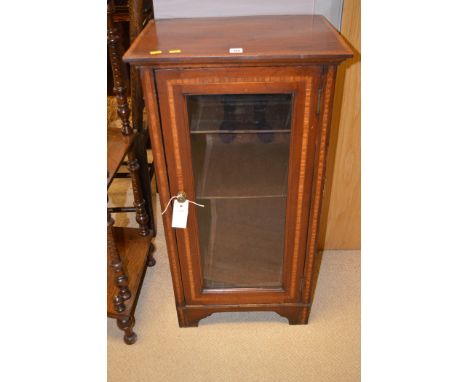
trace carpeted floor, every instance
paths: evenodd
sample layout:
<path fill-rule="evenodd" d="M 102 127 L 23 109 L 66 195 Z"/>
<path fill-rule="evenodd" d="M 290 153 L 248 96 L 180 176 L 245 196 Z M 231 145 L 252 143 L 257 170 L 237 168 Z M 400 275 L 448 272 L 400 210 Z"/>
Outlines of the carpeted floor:
<path fill-rule="evenodd" d="M 289 326 L 287 320 L 273 313 L 223 313 L 215 314 L 201 321 L 198 328 L 179 328 L 177 320 L 162 224 L 159 218 L 156 245 L 156 266 L 148 269 L 135 316 L 136 320 L 135 331 L 138 335 L 138 341 L 132 346 L 125 345 L 122 339 L 122 333 L 116 326 L 115 320 L 108 319 L 108 381 L 113 382 L 150 382 L 159 382 L 278 381 L 353 382 L 360 380 L 360 251 L 325 251 L 323 257 L 309 325 Z M 116 179 L 110 191 L 110 205 L 132 200 L 127 180 Z M 118 214 L 115 225 L 135 225 L 133 215 Z M 155 200 L 156 216 L 160 216 L 159 202 Z"/>

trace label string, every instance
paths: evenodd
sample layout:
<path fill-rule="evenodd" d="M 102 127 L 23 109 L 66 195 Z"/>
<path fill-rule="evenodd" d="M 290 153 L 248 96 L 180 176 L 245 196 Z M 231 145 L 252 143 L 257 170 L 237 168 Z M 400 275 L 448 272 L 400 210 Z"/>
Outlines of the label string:
<path fill-rule="evenodd" d="M 167 211 L 172 201 L 178 197 L 176 196 L 172 196 L 169 200 L 163 212 L 162 213 L 163 216 Z M 205 207 L 204 205 L 197 203 L 188 199 L 185 199 L 190 203 L 200 207 Z"/>

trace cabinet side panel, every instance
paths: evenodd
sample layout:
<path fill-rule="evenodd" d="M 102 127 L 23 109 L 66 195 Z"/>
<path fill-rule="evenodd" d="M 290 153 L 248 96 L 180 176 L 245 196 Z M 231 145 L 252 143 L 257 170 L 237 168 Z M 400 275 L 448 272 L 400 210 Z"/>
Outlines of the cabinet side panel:
<path fill-rule="evenodd" d="M 150 137 L 152 146 L 156 179 L 158 187 L 161 209 L 163 211 L 171 196 L 169 189 L 165 155 L 160 123 L 157 96 L 153 71 L 150 67 L 141 70 L 141 76 L 149 126 Z M 170 266 L 173 285 L 176 302 L 179 306 L 184 304 L 184 298 L 180 268 L 178 258 L 176 242 L 171 224 L 171 217 L 169 213 L 162 216 Z"/>
<path fill-rule="evenodd" d="M 319 120 L 319 133 L 317 137 L 317 150 L 315 155 L 316 165 L 314 170 L 314 174 L 312 202 L 309 221 L 307 258 L 306 258 L 304 270 L 303 303 L 310 303 L 312 299 L 315 287 L 317 273 L 314 273 L 315 257 L 317 249 L 319 220 L 323 194 L 328 144 L 332 110 L 334 89 L 336 74 L 336 65 L 331 65 L 327 68 L 324 80 L 322 105 Z M 301 320 L 307 321 L 310 309 L 302 311 Z"/>

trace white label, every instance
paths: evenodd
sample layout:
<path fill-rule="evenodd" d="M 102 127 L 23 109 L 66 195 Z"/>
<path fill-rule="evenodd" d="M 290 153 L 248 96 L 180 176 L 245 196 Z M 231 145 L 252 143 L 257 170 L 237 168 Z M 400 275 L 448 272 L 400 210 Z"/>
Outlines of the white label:
<path fill-rule="evenodd" d="M 243 53 L 243 48 L 230 48 L 229 51 L 229 53 Z"/>
<path fill-rule="evenodd" d="M 173 207 L 172 220 L 172 227 L 175 228 L 186 228 L 187 224 L 188 213 L 188 209 L 189 201 L 187 200 L 182 203 L 181 203 L 176 200 L 175 199 Z"/>

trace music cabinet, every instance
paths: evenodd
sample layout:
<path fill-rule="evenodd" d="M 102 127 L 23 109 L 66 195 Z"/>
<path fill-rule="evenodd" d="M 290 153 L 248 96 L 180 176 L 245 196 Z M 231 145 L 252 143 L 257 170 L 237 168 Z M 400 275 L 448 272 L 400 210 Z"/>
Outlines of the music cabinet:
<path fill-rule="evenodd" d="M 140 70 L 150 132 L 158 187 L 162 210 L 175 195 L 202 204 L 203 208 L 190 203 L 187 228 L 171 228 L 172 207 L 162 216 L 180 327 L 198 326 L 199 320 L 215 312 L 242 311 L 273 311 L 287 318 L 290 324 L 307 324 L 310 311 L 313 287 L 312 278 L 316 248 L 335 80 L 338 63 L 352 56 L 352 51 L 340 35 L 323 16 L 302 15 L 298 16 L 264 16 L 159 20 L 150 22 L 124 56 L 124 60 Z"/>

